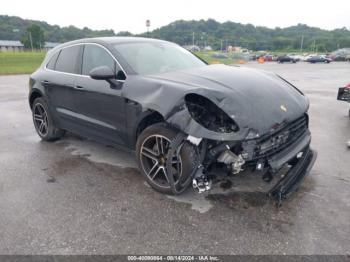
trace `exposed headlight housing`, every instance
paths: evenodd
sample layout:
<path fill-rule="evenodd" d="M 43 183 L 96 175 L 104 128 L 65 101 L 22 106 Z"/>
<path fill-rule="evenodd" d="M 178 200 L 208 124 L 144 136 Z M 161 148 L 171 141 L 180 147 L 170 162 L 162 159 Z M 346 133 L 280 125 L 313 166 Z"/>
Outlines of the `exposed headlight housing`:
<path fill-rule="evenodd" d="M 235 121 L 230 117 L 220 108 L 217 105 L 207 98 L 197 94 L 189 94 L 185 96 L 185 100 L 187 108 L 192 118 L 198 123 L 207 129 L 213 131 L 221 133 L 225 133 L 238 132 L 239 128 Z"/>

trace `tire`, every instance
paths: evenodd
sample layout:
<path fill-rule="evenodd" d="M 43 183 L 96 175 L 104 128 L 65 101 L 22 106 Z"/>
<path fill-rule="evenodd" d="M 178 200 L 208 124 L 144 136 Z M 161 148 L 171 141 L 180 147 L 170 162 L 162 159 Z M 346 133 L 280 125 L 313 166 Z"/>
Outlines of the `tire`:
<path fill-rule="evenodd" d="M 136 145 L 136 158 L 141 172 L 150 186 L 157 191 L 166 194 L 173 195 L 173 192 L 169 184 L 166 179 L 165 172 L 166 159 L 163 158 L 167 154 L 169 143 L 176 137 L 177 132 L 169 127 L 164 123 L 157 123 L 145 129 L 138 137 Z M 190 177 L 194 169 L 198 159 L 196 147 L 188 142 L 184 142 L 177 157 L 174 156 L 174 160 L 178 164 L 174 164 L 174 175 L 175 185 L 180 186 L 182 193 L 191 184 L 192 180 Z M 160 150 L 156 143 L 165 145 Z M 165 154 L 159 154 L 159 151 L 163 151 Z"/>
<path fill-rule="evenodd" d="M 64 136 L 65 132 L 65 131 L 57 127 L 54 123 L 46 102 L 42 97 L 39 97 L 34 100 L 32 108 L 32 115 L 34 126 L 36 130 L 36 131 L 42 140 L 47 141 L 55 141 L 59 139 Z"/>

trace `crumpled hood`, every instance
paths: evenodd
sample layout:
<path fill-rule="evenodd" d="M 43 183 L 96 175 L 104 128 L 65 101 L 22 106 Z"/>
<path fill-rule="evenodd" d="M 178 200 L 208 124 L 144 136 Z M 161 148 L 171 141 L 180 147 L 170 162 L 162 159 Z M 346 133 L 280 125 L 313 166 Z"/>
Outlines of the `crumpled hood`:
<path fill-rule="evenodd" d="M 275 124 L 287 123 L 296 119 L 303 115 L 308 109 L 308 99 L 292 86 L 273 73 L 241 67 L 220 65 L 211 65 L 192 69 L 172 72 L 168 73 L 143 77 L 146 82 L 153 83 L 157 83 L 157 88 L 152 88 L 151 93 L 146 94 L 141 101 L 148 102 L 159 107 L 154 109 L 165 115 L 169 122 L 176 125 L 189 134 L 203 137 L 224 140 L 242 139 L 251 129 L 262 135 L 268 133 Z M 187 116 L 183 111 L 181 104 L 185 95 L 189 93 L 193 93 L 205 96 L 216 104 L 222 109 L 238 124 L 240 131 L 234 134 L 220 134 L 207 130 L 203 130 L 191 120 L 186 121 Z"/>

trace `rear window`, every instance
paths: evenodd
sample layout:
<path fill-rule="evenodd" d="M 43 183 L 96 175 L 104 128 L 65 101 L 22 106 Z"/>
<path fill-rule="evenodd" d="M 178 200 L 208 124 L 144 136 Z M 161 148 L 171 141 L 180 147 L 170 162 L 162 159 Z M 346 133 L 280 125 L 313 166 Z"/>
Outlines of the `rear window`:
<path fill-rule="evenodd" d="M 55 68 L 56 63 L 58 56 L 60 52 L 56 52 L 52 57 L 48 63 L 46 67 L 49 69 L 54 70 Z"/>
<path fill-rule="evenodd" d="M 62 49 L 57 60 L 55 68 L 56 71 L 71 73 L 77 74 L 77 61 L 79 54 L 79 53 L 81 46 L 79 45 L 77 46 L 73 46 Z"/>

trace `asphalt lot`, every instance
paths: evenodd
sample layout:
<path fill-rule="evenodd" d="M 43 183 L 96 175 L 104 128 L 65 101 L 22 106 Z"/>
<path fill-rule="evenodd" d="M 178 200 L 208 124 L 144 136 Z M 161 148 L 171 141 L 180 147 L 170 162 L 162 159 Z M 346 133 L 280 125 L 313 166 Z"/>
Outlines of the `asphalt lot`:
<path fill-rule="evenodd" d="M 310 122 L 313 139 L 312 146 L 319 152 L 316 164 L 298 192 L 290 199 L 284 202 L 281 209 L 276 209 L 273 201 L 258 193 L 234 190 L 197 196 L 191 189 L 182 197 L 169 197 L 157 193 L 147 186 L 135 167 L 133 156 L 127 153 L 70 135 L 58 142 L 52 143 L 41 142 L 34 129 L 27 101 L 27 75 L 0 77 L 0 254 L 194 254 L 350 254 L 350 151 L 345 144 L 350 137 L 350 121 L 348 117 L 349 104 L 336 101 L 337 88 L 350 82 L 350 63 L 312 64 L 303 63 L 278 65 L 274 63 L 257 64 L 252 63 L 246 65 L 276 72 L 298 86 L 310 99 Z"/>

